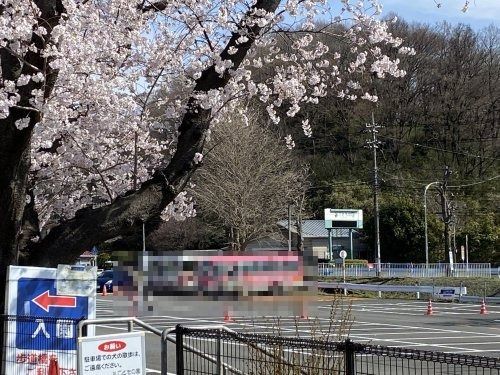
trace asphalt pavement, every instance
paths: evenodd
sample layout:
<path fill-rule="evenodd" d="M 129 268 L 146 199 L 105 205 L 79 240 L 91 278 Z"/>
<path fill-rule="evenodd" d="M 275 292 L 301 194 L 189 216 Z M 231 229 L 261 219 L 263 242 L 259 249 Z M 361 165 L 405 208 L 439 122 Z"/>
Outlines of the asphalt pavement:
<path fill-rule="evenodd" d="M 350 312 L 352 321 L 348 336 L 355 342 L 375 344 L 387 346 L 496 357 L 500 357 L 500 306 L 486 306 L 487 314 L 480 314 L 481 306 L 477 304 L 463 304 L 444 302 L 433 302 L 432 307 L 433 315 L 427 315 L 429 302 L 420 300 L 357 299 L 346 298 L 332 308 L 332 299 L 328 297 L 321 297 L 304 303 L 297 300 L 275 303 L 269 300 L 255 301 L 251 303 L 192 301 L 173 299 L 165 299 L 155 301 L 158 311 L 137 318 L 159 329 L 172 328 L 178 323 L 189 326 L 206 325 L 224 325 L 238 332 L 249 332 L 263 334 L 277 334 L 296 337 L 315 338 L 330 331 L 337 332 L 346 328 L 339 328 L 343 315 Z M 109 295 L 97 299 L 97 317 L 129 316 L 131 312 L 131 304 L 117 302 L 117 296 Z M 148 332 L 146 345 L 147 353 L 147 366 L 150 374 L 159 373 L 160 365 L 160 339 L 155 335 Z M 97 335 L 124 332 L 128 329 L 124 324 L 108 324 L 97 327 Z M 169 363 L 169 371 L 175 372 L 174 363 Z M 169 344 L 169 352 L 173 354 L 173 345 Z M 232 319 L 224 320 L 225 315 Z M 332 320 L 332 310 L 335 315 Z"/>

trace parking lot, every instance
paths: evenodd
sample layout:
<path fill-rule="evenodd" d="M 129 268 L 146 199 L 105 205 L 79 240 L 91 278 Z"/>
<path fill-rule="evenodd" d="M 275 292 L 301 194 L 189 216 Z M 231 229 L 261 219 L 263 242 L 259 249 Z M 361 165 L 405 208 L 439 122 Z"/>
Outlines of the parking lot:
<path fill-rule="evenodd" d="M 441 302 L 433 302 L 433 315 L 427 315 L 427 301 L 372 299 L 345 299 L 342 305 L 337 308 L 338 313 L 343 308 L 345 313 L 351 303 L 352 324 L 349 330 L 349 336 L 353 341 L 388 346 L 496 357 L 500 357 L 500 306 L 487 306 L 487 314 L 480 314 L 481 305 L 475 304 L 464 304 Z M 165 301 L 165 307 L 159 315 L 145 316 L 140 319 L 160 329 L 173 328 L 176 324 L 191 325 L 224 325 L 238 332 L 248 332 L 264 334 L 279 334 L 288 336 L 319 337 L 329 331 L 337 332 L 341 323 L 337 320 L 330 322 L 331 302 L 328 298 L 321 298 L 310 304 L 306 319 L 293 314 L 284 315 L 282 309 L 279 314 L 269 314 L 269 302 L 252 303 L 253 311 L 245 313 L 237 311 L 238 303 L 229 308 L 223 302 L 206 302 L 194 301 L 181 303 Z M 97 317 L 123 316 L 128 314 L 113 303 L 116 298 L 109 294 L 107 297 L 99 297 L 97 303 Z M 152 334 L 148 334 L 148 366 L 152 373 L 159 373 L 159 340 Z M 97 334 L 124 332 L 127 328 L 123 325 L 108 324 L 97 329 Z M 230 321 L 224 320 L 224 313 L 233 309 Z"/>

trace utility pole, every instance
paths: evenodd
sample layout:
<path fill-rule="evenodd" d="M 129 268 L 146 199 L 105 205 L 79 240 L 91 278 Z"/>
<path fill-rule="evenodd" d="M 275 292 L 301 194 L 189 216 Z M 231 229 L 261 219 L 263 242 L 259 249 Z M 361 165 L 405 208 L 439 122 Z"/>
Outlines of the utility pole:
<path fill-rule="evenodd" d="M 298 201 L 296 207 L 296 224 L 297 238 L 297 242 L 296 247 L 297 251 L 303 253 L 304 249 L 304 245 L 302 237 L 303 234 L 302 229 L 302 213 L 304 205 L 305 197 L 305 192 L 303 192 L 300 199 Z"/>
<path fill-rule="evenodd" d="M 291 228 L 291 205 L 289 202 L 288 207 L 288 251 L 291 252 L 292 243 Z"/>
<path fill-rule="evenodd" d="M 443 178 L 443 182 L 437 187 L 440 195 L 441 209 L 441 214 L 444 225 L 445 254 L 448 253 L 449 259 L 450 268 L 450 272 L 453 272 L 453 253 L 451 248 L 450 233 L 450 224 L 451 224 L 453 215 L 450 202 L 447 197 L 447 190 L 449 179 L 452 173 L 451 169 L 447 166 L 445 166 Z"/>
<path fill-rule="evenodd" d="M 454 260 L 456 264 L 457 262 L 457 256 L 456 239 L 456 223 L 457 222 L 453 221 L 453 243 L 452 250 L 453 248 Z"/>
<path fill-rule="evenodd" d="M 426 194 L 428 190 L 431 186 L 435 184 L 439 184 L 441 182 L 436 181 L 432 182 L 425 186 L 424 191 L 424 221 L 425 241 L 425 253 L 426 265 L 426 269 L 428 269 L 429 265 L 429 254 L 428 239 L 427 218 L 427 201 Z"/>
<path fill-rule="evenodd" d="M 465 255 L 466 267 L 468 273 L 469 260 L 468 243 L 468 236 L 466 233 L 465 240 Z"/>
<path fill-rule="evenodd" d="M 374 203 L 375 223 L 375 241 L 374 241 L 376 257 L 376 263 L 377 267 L 376 271 L 378 276 L 380 276 L 381 270 L 380 238 L 379 229 L 379 213 L 378 194 L 379 184 L 378 177 L 377 154 L 377 148 L 380 143 L 377 139 L 378 130 L 381 126 L 375 124 L 373 110 L 371 114 L 372 119 L 372 123 L 366 125 L 367 130 L 371 133 L 372 136 L 370 140 L 367 140 L 367 146 L 373 150 L 373 199 Z"/>

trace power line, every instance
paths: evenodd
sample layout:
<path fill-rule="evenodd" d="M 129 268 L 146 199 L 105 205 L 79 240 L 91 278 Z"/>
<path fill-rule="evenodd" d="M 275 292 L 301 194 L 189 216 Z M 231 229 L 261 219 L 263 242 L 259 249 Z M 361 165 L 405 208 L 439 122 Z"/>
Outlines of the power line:
<path fill-rule="evenodd" d="M 393 137 L 385 136 L 380 135 L 380 137 L 396 141 L 402 143 L 412 145 L 418 147 L 444 152 L 461 155 L 467 156 L 475 158 L 487 159 L 496 160 L 500 160 L 499 158 L 486 156 L 482 156 L 471 154 L 466 152 L 454 151 L 440 148 L 436 147 L 428 146 L 417 143 L 409 142 L 398 139 Z"/>
<path fill-rule="evenodd" d="M 500 178 L 500 175 L 495 176 L 488 179 L 472 183 L 465 184 L 461 185 L 451 186 L 447 186 L 450 188 L 456 188 L 472 186 L 477 185 L 488 182 L 495 179 Z"/>
<path fill-rule="evenodd" d="M 459 188 L 473 186 L 481 184 L 500 178 L 500 174 L 496 176 L 484 180 L 458 185 L 449 185 L 448 188 Z M 396 177 L 393 177 L 388 179 L 388 180 L 400 182 L 416 183 L 420 184 L 424 187 L 426 185 L 427 181 L 400 178 Z M 394 188 L 416 189 L 420 189 L 422 187 L 402 186 L 398 186 L 385 183 L 384 186 Z"/>
<path fill-rule="evenodd" d="M 370 183 L 365 181 L 359 180 L 347 180 L 343 181 L 333 182 L 326 185 L 317 185 L 313 186 L 308 190 L 328 189 L 337 186 L 343 186 L 350 187 L 348 186 L 370 185 Z M 400 178 L 389 173 L 379 169 L 378 171 L 387 175 L 391 177 L 383 180 L 401 182 L 414 183 L 420 184 L 424 187 L 428 182 L 428 180 L 421 180 L 404 178 Z M 458 188 L 472 186 L 481 184 L 500 178 L 500 174 L 487 179 L 468 183 L 464 183 L 460 185 L 451 185 L 447 187 L 451 188 Z M 422 186 L 400 186 L 388 183 L 384 183 L 383 186 L 395 189 L 419 190 Z"/>

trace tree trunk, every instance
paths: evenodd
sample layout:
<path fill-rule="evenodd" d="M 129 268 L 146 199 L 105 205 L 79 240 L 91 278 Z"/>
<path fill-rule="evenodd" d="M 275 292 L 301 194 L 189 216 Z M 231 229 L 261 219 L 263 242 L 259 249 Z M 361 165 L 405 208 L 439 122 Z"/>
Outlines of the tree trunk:
<path fill-rule="evenodd" d="M 27 197 L 29 192 L 28 177 L 31 161 L 31 137 L 35 124 L 40 121 L 40 115 L 37 111 L 18 108 L 11 108 L 7 118 L 0 120 L 0 266 L 0 274 L 3 278 L 0 282 L 0 312 L 5 312 L 6 276 L 9 265 L 17 265 L 21 249 L 20 245 L 24 245 L 22 229 L 23 225 L 25 206 L 33 202 L 27 203 Z M 17 88 L 20 98 L 18 106 L 30 108 L 31 91 L 43 89 L 45 99 L 49 96 L 58 73 L 49 67 L 50 59 L 32 51 L 27 52 L 23 59 L 28 63 L 23 63 L 7 49 L 1 47 L 0 51 L 1 63 L 1 79 L 15 81 L 23 74 L 34 74 L 33 66 L 45 74 L 45 83 L 30 81 L 27 85 Z M 59 23 L 60 17 L 64 10 L 61 0 L 34 0 L 35 4 L 40 8 L 39 22 L 47 27 L 48 32 L 44 37 L 32 34 L 31 43 L 42 50 L 50 36 L 50 30 Z M 28 126 L 21 130 L 16 127 L 16 120 L 28 118 Z M 0 350 L 4 344 L 3 325 L 0 329 Z M 0 355 L 0 362 L 2 362 L 3 351 Z"/>

